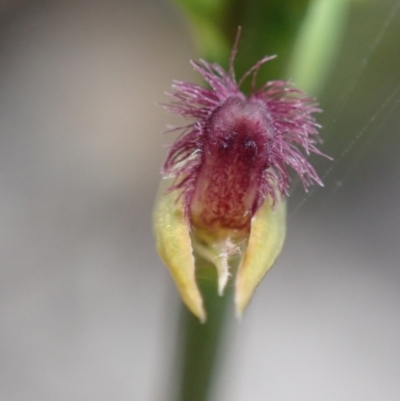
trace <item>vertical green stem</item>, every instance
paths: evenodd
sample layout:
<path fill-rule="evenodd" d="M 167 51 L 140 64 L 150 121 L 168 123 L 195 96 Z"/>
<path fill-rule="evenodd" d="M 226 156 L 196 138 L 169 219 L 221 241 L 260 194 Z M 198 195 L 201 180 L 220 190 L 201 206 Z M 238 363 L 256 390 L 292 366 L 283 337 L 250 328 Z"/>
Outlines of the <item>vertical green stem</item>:
<path fill-rule="evenodd" d="M 221 351 L 221 343 L 227 321 L 227 315 L 226 311 L 232 299 L 232 286 L 228 286 L 223 297 L 217 295 L 217 281 L 215 268 L 202 259 L 196 258 L 201 267 L 197 268 L 198 274 L 197 281 L 204 298 L 207 315 L 207 321 L 203 324 L 182 305 L 178 350 L 178 359 L 179 369 L 177 377 L 179 394 L 176 401 L 205 401 L 210 399 L 211 390 L 216 377 L 216 372 Z"/>
<path fill-rule="evenodd" d="M 311 3 L 296 39 L 287 75 L 301 89 L 312 95 L 316 96 L 323 86 L 329 74 L 330 70 L 334 67 L 334 63 L 343 39 L 347 18 L 350 6 L 350 0 L 313 0 Z"/>

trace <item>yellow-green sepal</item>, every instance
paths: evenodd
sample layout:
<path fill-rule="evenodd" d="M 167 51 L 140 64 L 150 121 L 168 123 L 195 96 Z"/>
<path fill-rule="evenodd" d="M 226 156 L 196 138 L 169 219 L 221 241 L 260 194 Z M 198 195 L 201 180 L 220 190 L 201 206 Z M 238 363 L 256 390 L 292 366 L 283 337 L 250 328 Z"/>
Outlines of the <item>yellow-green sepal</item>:
<path fill-rule="evenodd" d="M 199 318 L 200 322 L 205 322 L 206 316 L 202 297 L 197 285 L 195 277 L 195 265 L 188 221 L 185 217 L 182 201 L 177 199 L 178 191 L 166 192 L 165 186 L 161 186 L 156 202 L 153 214 L 153 228 L 156 241 L 157 252 L 167 267 L 175 283 L 183 301 L 192 313 Z"/>
<path fill-rule="evenodd" d="M 250 234 L 247 247 L 242 257 L 235 283 L 235 305 L 237 317 L 241 317 L 251 298 L 256 288 L 264 276 L 273 265 L 281 251 L 284 243 L 286 232 L 286 203 L 283 201 L 278 201 L 274 208 L 270 202 L 265 202 L 256 213 L 252 219 Z"/>

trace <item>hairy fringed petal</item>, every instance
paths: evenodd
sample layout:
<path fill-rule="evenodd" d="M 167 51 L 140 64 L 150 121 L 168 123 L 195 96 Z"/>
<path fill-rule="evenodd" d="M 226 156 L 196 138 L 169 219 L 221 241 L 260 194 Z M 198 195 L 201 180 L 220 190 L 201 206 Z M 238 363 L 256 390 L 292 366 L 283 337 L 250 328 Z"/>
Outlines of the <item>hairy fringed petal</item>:
<path fill-rule="evenodd" d="M 256 89 L 255 83 L 258 69 L 275 57 L 264 57 L 245 73 L 238 82 L 235 78 L 233 64 L 237 49 L 240 30 L 231 55 L 229 70 L 225 71 L 221 66 L 202 60 L 190 63 L 209 86 L 207 88 L 190 82 L 173 81 L 172 101 L 165 105 L 169 111 L 191 121 L 187 125 L 170 130 L 180 131 L 180 135 L 170 148 L 161 172 L 167 180 L 167 189 L 160 192 L 154 215 L 154 230 L 156 235 L 158 252 L 170 271 L 185 303 L 194 314 L 204 322 L 206 315 L 196 281 L 192 249 L 215 264 L 218 275 L 218 290 L 221 295 L 230 276 L 229 263 L 233 255 L 242 254 L 235 283 L 235 299 L 237 315 L 241 315 L 262 278 L 274 263 L 282 248 L 285 236 L 286 222 L 285 198 L 288 194 L 293 171 L 298 175 L 305 189 L 315 183 L 323 186 L 322 181 L 306 157 L 312 153 L 324 156 L 317 148 L 320 139 L 313 114 L 320 111 L 315 100 L 285 81 L 271 81 Z M 246 78 L 252 79 L 250 92 L 247 96 L 239 89 Z"/>
<path fill-rule="evenodd" d="M 194 200 L 196 186 L 201 186 L 204 179 L 218 181 L 230 176 L 222 166 L 213 170 L 207 169 L 207 178 L 201 172 L 209 158 L 224 159 L 224 154 L 230 153 L 225 162 L 237 161 L 239 152 L 246 157 L 246 168 L 239 166 L 237 173 L 245 169 L 243 173 L 250 176 L 256 174 L 257 178 L 251 181 L 257 188 L 250 188 L 248 183 L 241 180 L 242 190 L 254 192 L 254 197 L 240 211 L 251 218 L 266 198 L 270 197 L 275 203 L 277 199 L 285 197 L 288 193 L 291 180 L 290 169 L 297 173 L 305 189 L 315 183 L 323 185 L 316 171 L 308 161 L 307 156 L 311 153 L 323 155 L 316 147 L 320 140 L 317 130 L 318 126 L 312 114 L 320 111 L 314 99 L 307 96 L 301 91 L 292 87 L 291 83 L 286 81 L 269 81 L 259 89 L 254 88 L 254 78 L 259 68 L 274 57 L 265 57 L 246 73 L 244 77 L 237 83 L 231 66 L 229 74 L 217 64 L 209 63 L 203 60 L 191 64 L 211 88 L 206 88 L 193 83 L 176 81 L 173 85 L 174 92 L 169 95 L 174 99 L 166 107 L 172 112 L 194 121 L 189 125 L 181 128 L 182 136 L 171 146 L 168 157 L 163 167 L 163 175 L 176 178 L 171 190 L 180 190 L 184 200 L 185 211 L 192 222 L 191 207 Z M 240 90 L 241 83 L 248 75 L 253 75 L 253 83 L 250 95 L 246 97 Z M 254 172 L 249 166 L 251 158 L 258 158 L 260 162 Z M 211 148 L 208 144 L 219 140 L 219 146 L 213 148 L 217 155 L 210 154 Z M 245 144 L 249 145 L 251 140 L 256 154 L 249 154 Z M 232 112 L 240 114 L 240 118 L 232 116 Z M 237 139 L 232 139 L 232 133 L 237 133 Z M 221 209 L 221 214 L 225 212 L 229 205 Z M 221 151 L 221 146 L 232 147 Z M 212 196 L 214 206 L 217 201 L 216 197 Z M 259 120 L 252 120 L 256 114 Z M 219 118 L 219 125 L 214 121 Z M 231 193 L 231 198 L 238 197 Z M 232 179 L 226 182 L 232 184 Z M 231 138 L 228 145 L 227 138 Z M 215 214 L 214 219 L 219 217 Z"/>

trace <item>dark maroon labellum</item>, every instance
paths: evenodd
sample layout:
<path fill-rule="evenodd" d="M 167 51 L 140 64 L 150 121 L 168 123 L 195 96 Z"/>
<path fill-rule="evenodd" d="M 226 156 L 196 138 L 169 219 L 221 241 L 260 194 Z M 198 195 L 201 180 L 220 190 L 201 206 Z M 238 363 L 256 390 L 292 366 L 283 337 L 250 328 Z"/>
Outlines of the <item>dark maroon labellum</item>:
<path fill-rule="evenodd" d="M 248 231 L 251 219 L 257 203 L 258 190 L 260 182 L 263 178 L 263 173 L 268 166 L 268 152 L 269 142 L 273 137 L 273 125 L 265 104 L 255 100 L 247 100 L 244 96 L 236 95 L 230 97 L 219 107 L 215 109 L 205 123 L 205 130 L 201 148 L 201 162 L 195 180 L 195 189 L 190 206 L 190 213 L 194 226 L 211 230 L 227 229 L 232 230 Z"/>

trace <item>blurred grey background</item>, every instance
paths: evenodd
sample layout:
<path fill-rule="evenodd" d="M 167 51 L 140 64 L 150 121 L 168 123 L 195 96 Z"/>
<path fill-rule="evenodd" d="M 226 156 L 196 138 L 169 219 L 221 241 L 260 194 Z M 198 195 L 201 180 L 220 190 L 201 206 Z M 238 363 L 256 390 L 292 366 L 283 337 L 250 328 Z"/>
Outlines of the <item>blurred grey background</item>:
<path fill-rule="evenodd" d="M 163 101 L 173 79 L 194 79 L 188 60 L 196 56 L 183 20 L 167 0 L 138 1 L 118 0 L 110 1 L 2 0 L 0 8 L 0 401 L 166 400 L 170 386 L 179 303 L 172 281 L 154 251 L 150 217 L 159 178 L 159 167 L 165 156 L 164 145 L 173 139 L 161 135 L 166 124 L 177 122 L 155 104 Z M 284 253 L 259 288 L 242 322 L 231 321 L 227 339 L 227 354 L 214 399 L 234 401 L 261 400 L 277 401 L 322 400 L 380 401 L 400 399 L 400 188 L 399 134 L 400 124 L 400 9 L 398 0 L 356 2 L 352 8 L 345 43 L 321 99 L 324 148 L 336 161 L 315 160 L 327 187 L 306 194 L 297 186 L 290 201 L 289 233 Z"/>

